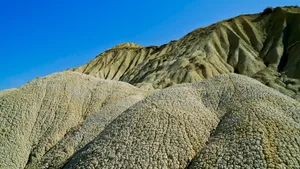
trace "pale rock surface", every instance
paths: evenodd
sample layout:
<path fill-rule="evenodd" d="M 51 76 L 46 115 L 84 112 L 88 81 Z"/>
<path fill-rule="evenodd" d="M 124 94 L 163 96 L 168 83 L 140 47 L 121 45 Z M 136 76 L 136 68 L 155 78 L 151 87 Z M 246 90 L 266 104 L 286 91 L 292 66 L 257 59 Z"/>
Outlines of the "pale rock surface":
<path fill-rule="evenodd" d="M 230 74 L 215 77 L 199 83 L 179 85 L 165 89 L 153 94 L 129 108 L 111 123 L 92 141 L 74 155 L 65 168 L 170 168 L 174 169 L 193 168 L 290 168 L 300 167 L 300 103 L 276 91 L 265 86 L 253 79 L 238 75 Z"/>
<path fill-rule="evenodd" d="M 19 168 L 24 168 L 27 164 L 27 168 L 40 168 L 63 165 L 70 156 L 89 142 L 102 131 L 104 127 L 118 116 L 125 110 L 133 104 L 141 100 L 146 96 L 147 92 L 125 83 L 121 82 L 97 79 L 93 77 L 78 73 L 64 72 L 35 80 L 20 88 L 7 92 L 0 92 L 0 168 L 8 169 Z"/>
<path fill-rule="evenodd" d="M 272 89 L 251 78 L 237 74 L 221 75 L 196 83 L 176 85 L 165 89 L 152 91 L 140 89 L 122 82 L 103 80 L 90 76 L 78 73 L 64 72 L 35 80 L 22 87 L 0 95 L 0 127 L 1 131 L 0 148 L 0 168 L 26 168 L 30 169 L 41 168 L 163 168 L 181 169 L 188 168 L 294 168 L 300 165 L 300 103 L 295 100 Z"/>
<path fill-rule="evenodd" d="M 217 23 L 208 27 L 195 30 L 177 41 L 172 41 L 167 45 L 145 47 L 132 43 L 124 43 L 105 51 L 90 62 L 80 67 L 34 80 L 19 88 L 0 91 L 0 169 L 93 168 L 168 168 L 172 169 L 217 168 L 300 168 L 300 102 L 300 59 L 299 55 L 300 29 L 300 7 L 277 7 L 269 13 L 250 15 L 243 15 Z"/>

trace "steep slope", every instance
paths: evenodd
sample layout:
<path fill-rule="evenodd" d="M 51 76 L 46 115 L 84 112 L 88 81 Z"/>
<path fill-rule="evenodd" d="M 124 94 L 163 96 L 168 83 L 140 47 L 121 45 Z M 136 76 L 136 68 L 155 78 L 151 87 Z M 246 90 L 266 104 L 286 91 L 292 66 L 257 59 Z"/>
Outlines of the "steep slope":
<path fill-rule="evenodd" d="M 143 47 L 131 44 L 124 44 L 119 47 L 105 51 L 90 62 L 77 68 L 71 70 L 95 76 L 100 78 L 124 81 L 139 86 L 146 84 L 151 84 L 155 88 L 163 88 L 180 83 L 191 83 L 220 74 L 225 74 L 234 72 L 256 78 L 265 84 L 278 90 L 294 98 L 300 98 L 299 89 L 300 85 L 299 80 L 294 80 L 300 78 L 300 59 L 299 55 L 300 29 L 300 8 L 296 7 L 278 7 L 269 13 L 265 13 L 250 15 L 243 15 L 214 24 L 208 27 L 198 29 L 190 33 L 177 41 L 173 41 L 168 44 L 158 47 L 157 46 Z"/>

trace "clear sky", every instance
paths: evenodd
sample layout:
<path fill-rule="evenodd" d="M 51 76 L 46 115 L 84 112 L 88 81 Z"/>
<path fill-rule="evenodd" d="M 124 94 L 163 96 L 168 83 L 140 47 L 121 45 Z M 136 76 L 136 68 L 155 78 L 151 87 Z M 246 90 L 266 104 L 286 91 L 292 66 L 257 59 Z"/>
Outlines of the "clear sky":
<path fill-rule="evenodd" d="M 0 0 L 0 90 L 5 89 L 18 87 L 39 76 L 43 76 L 81 65 L 89 61 L 103 51 L 123 42 L 132 42 L 140 44 L 144 46 L 151 45 L 161 45 L 172 40 L 178 39 L 193 30 L 200 27 L 207 26 L 215 22 L 242 14 L 262 12 L 268 6 L 274 7 L 285 5 L 300 5 L 298 0 L 193 0 L 155 0 L 149 1 L 133 0 L 30 0 Z"/>

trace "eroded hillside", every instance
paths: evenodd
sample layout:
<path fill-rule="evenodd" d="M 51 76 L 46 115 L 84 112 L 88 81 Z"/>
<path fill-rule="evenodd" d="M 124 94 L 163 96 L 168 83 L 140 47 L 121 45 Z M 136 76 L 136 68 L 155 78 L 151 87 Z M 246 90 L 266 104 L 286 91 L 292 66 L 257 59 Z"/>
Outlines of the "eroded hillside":
<path fill-rule="evenodd" d="M 102 53 L 90 62 L 80 67 L 71 70 L 106 79 L 118 80 L 130 83 L 134 85 L 141 86 L 144 84 L 150 84 L 155 88 L 163 88 L 180 83 L 191 83 L 220 74 L 235 73 L 241 74 L 256 78 L 265 84 L 276 89 L 285 94 L 300 100 L 299 90 L 300 88 L 300 59 L 299 55 L 300 29 L 300 8 L 296 7 L 277 7 L 272 12 L 250 15 L 243 15 L 211 25 L 207 27 L 198 29 L 178 40 L 162 46 L 157 46 L 141 47 L 140 45 L 126 44 L 113 48 Z"/>
<path fill-rule="evenodd" d="M 185 169 L 210 168 L 300 168 L 300 66 L 300 45 L 300 9 L 296 7 L 284 7 L 268 10 L 260 14 L 244 15 L 217 23 L 208 27 L 198 29 L 178 40 L 162 46 L 143 47 L 133 43 L 121 44 L 104 52 L 88 63 L 77 68 L 36 79 L 19 88 L 0 91 L 0 169 L 60 169 L 95 168 L 99 169 L 126 168 L 154 168 Z"/>
<path fill-rule="evenodd" d="M 15 90 L 0 93 L 0 168 L 8 169 L 28 167 L 27 168 L 59 167 L 64 164 L 66 159 L 89 142 L 103 130 L 103 128 L 133 104 L 143 99 L 147 92 L 130 85 L 122 82 L 103 80 L 82 74 L 66 72 L 35 80 L 24 86 Z"/>
<path fill-rule="evenodd" d="M 0 128 L 1 135 L 0 168 L 26 168 L 30 169 L 43 168 L 168 168 L 176 169 L 191 168 L 234 168 L 239 167 L 244 168 L 282 168 L 287 167 L 294 168 L 300 165 L 300 132 L 299 128 L 300 120 L 300 103 L 248 77 L 234 74 L 218 76 L 198 83 L 179 85 L 149 93 L 128 84 L 120 82 L 103 80 L 78 73 L 64 72 L 36 80 L 18 89 L 0 95 Z"/>

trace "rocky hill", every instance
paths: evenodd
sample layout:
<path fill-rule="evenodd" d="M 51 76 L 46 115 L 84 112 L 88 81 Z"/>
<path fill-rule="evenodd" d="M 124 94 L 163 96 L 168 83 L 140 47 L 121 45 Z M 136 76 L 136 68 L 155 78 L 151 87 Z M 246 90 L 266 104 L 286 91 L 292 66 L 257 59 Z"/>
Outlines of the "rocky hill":
<path fill-rule="evenodd" d="M 221 74 L 236 73 L 252 77 L 277 90 L 296 99 L 300 100 L 299 88 L 300 84 L 299 77 L 300 79 L 300 53 L 298 49 L 300 45 L 300 8 L 296 7 L 279 7 L 259 14 L 249 15 L 243 15 L 217 23 L 207 27 L 198 29 L 190 33 L 178 40 L 162 46 L 157 46 L 141 47 L 140 45 L 128 44 L 123 44 L 102 53 L 89 63 L 71 70 L 94 76 L 99 78 L 124 81 L 137 86 L 150 83 L 152 87 L 160 89 L 180 83 L 194 83 L 213 76 Z"/>
<path fill-rule="evenodd" d="M 262 13 L 251 15 L 243 15 L 195 30 L 178 40 L 162 46 L 153 46 L 145 47 L 132 43 L 121 44 L 104 52 L 85 65 L 59 73 L 36 79 L 17 89 L 0 91 L 0 169 L 91 168 L 160 168 L 180 169 L 209 168 L 300 168 L 300 65 L 300 7 L 279 7 L 274 9 L 268 8 Z"/>

